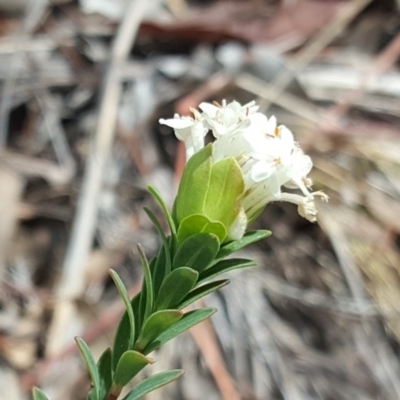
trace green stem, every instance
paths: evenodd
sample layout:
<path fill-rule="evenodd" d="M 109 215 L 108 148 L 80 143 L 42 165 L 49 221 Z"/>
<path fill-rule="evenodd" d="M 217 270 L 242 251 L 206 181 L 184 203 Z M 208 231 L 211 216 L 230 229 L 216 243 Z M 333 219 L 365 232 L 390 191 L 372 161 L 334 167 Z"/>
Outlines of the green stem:
<path fill-rule="evenodd" d="M 117 400 L 122 391 L 123 387 L 115 385 L 113 385 L 110 390 L 106 400 Z"/>

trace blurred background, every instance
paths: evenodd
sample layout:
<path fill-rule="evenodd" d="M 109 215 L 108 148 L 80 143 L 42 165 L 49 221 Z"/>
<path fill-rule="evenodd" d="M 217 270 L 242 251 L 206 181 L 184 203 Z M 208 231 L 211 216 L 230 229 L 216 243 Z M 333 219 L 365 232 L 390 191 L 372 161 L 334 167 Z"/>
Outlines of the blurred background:
<path fill-rule="evenodd" d="M 268 206 L 257 225 L 273 231 L 273 235 L 242 255 L 256 258 L 260 266 L 250 271 L 232 272 L 230 285 L 205 301 L 220 310 L 214 317 L 153 355 L 158 361 L 144 371 L 144 375 L 175 368 L 185 368 L 185 377 L 147 397 L 151 400 L 400 400 L 400 0 L 0 0 L 0 400 L 29 400 L 29 389 L 39 385 L 52 400 L 85 399 L 90 382 L 72 338 L 80 334 L 97 355 L 110 345 L 123 305 L 108 275 L 108 268 L 116 268 L 133 296 L 139 289 L 142 276 L 135 245 L 140 242 L 150 258 L 159 247 L 157 236 L 141 207 L 146 205 L 158 210 L 146 190 L 147 183 L 155 185 L 171 205 L 184 162 L 182 149 L 169 128 L 159 126 L 158 119 L 186 113 L 203 101 L 236 100 L 243 103 L 256 99 L 263 111 L 289 127 L 314 163 L 314 190 L 323 190 L 331 197 L 329 204 L 319 204 L 319 224 L 311 224 L 297 215 L 296 206 L 276 203 Z"/>

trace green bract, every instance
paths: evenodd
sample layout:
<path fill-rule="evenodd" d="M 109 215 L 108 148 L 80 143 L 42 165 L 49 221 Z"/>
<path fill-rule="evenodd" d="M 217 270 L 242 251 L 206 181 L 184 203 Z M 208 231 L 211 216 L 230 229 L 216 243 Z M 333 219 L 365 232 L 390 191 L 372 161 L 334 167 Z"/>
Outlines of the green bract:
<path fill-rule="evenodd" d="M 209 144 L 190 158 L 185 167 L 174 206 L 174 217 L 178 230 L 178 240 L 181 244 L 188 237 L 201 232 L 212 233 L 222 242 L 229 240 L 230 230 L 240 211 L 238 200 L 244 194 L 245 186 L 242 170 L 234 157 L 229 157 L 217 162 L 212 163 L 213 144 Z"/>

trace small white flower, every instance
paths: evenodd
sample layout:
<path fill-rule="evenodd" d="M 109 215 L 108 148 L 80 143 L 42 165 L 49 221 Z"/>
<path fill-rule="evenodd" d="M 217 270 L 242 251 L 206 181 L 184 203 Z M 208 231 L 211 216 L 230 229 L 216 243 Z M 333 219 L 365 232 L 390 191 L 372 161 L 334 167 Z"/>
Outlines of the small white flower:
<path fill-rule="evenodd" d="M 316 221 L 317 210 L 313 199 L 318 198 L 327 201 L 327 196 L 321 192 L 310 192 L 311 180 L 307 177 L 313 166 L 311 158 L 304 154 L 288 128 L 282 125 L 278 126 L 275 116 L 269 118 L 258 112 L 258 108 L 253 101 L 243 106 L 235 101 L 228 103 L 224 100 L 221 104 L 200 103 L 199 107 L 202 112 L 192 110 L 194 118 L 176 116 L 172 119 L 159 121 L 164 124 L 174 128 L 177 138 L 185 142 L 188 158 L 204 147 L 204 136 L 209 128 L 214 137 L 212 157 L 214 163 L 229 157 L 235 158 L 242 170 L 245 186 L 245 193 L 238 201 L 238 206 L 241 210 L 229 233 L 229 237 L 233 239 L 240 238 L 244 234 L 247 224 L 252 221 L 269 202 L 278 201 L 287 201 L 297 205 L 299 214 L 310 221 Z M 299 189 L 302 194 L 284 192 L 281 188 Z"/>
<path fill-rule="evenodd" d="M 249 157 L 243 167 L 243 171 L 245 178 L 245 183 L 248 190 L 248 196 L 244 199 L 246 212 L 251 216 L 257 213 L 257 210 L 264 206 L 271 201 L 283 200 L 282 197 L 281 187 L 283 186 L 291 188 L 300 189 L 306 198 L 311 198 L 308 189 L 310 182 L 307 176 L 312 167 L 312 162 L 310 158 L 304 154 L 298 145 L 294 140 L 292 133 L 284 126 L 276 126 L 276 121 L 274 117 L 268 118 L 256 115 L 254 119 L 257 120 L 257 124 L 251 125 L 247 128 L 243 134 L 248 142 L 250 148 Z"/>
<path fill-rule="evenodd" d="M 207 133 L 208 129 L 205 127 L 197 110 L 192 109 L 193 114 L 195 118 L 190 117 L 186 116 L 182 116 L 182 117 L 177 114 L 174 115 L 174 118 L 170 119 L 160 119 L 159 122 L 161 124 L 166 125 L 174 129 L 175 134 L 177 138 L 185 143 L 186 153 L 186 161 L 194 154 L 200 150 L 204 147 L 204 138 Z"/>
<path fill-rule="evenodd" d="M 277 137 L 277 123 L 276 119 L 273 115 L 268 119 L 264 114 L 258 113 L 254 113 L 249 116 L 251 123 L 251 127 L 248 131 L 252 131 L 254 134 L 250 136 L 260 135 L 263 137 Z"/>
<path fill-rule="evenodd" d="M 249 116 L 258 110 L 258 106 L 255 106 L 255 101 L 242 106 L 238 102 L 234 101 L 228 104 L 227 105 L 225 99 L 220 106 L 219 104 L 202 103 L 198 106 L 203 112 L 202 116 L 207 126 L 212 132 L 215 138 L 217 139 L 238 129 L 242 129 L 250 124 Z"/>

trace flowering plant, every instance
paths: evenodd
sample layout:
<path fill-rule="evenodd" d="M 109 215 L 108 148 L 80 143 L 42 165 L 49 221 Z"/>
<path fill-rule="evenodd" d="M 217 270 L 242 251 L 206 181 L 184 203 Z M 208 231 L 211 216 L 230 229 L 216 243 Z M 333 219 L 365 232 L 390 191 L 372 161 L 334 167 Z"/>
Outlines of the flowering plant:
<path fill-rule="evenodd" d="M 317 210 L 314 202 L 315 198 L 328 199 L 322 192 L 310 192 L 311 181 L 307 176 L 312 167 L 312 160 L 303 153 L 290 131 L 283 125 L 278 126 L 274 117 L 268 118 L 259 112 L 254 102 L 242 106 L 234 101 L 228 104 L 224 101 L 222 105 L 205 103 L 199 105 L 200 111 L 192 109 L 192 117 L 175 115 L 172 119 L 161 119 L 160 123 L 173 128 L 177 138 L 185 143 L 187 161 L 171 214 L 157 190 L 149 187 L 151 193 L 159 204 L 169 225 L 169 233 L 165 233 L 153 212 L 145 208 L 161 239 L 162 245 L 157 255 L 149 261 L 139 245 L 139 251 L 144 274 L 142 291 L 131 300 L 123 283 L 115 271 L 110 272 L 125 305 L 126 310 L 119 324 L 112 349 L 106 349 L 97 364 L 83 339 L 77 338 L 77 343 L 84 358 L 92 380 L 92 387 L 87 398 L 91 400 L 117 400 L 124 387 L 146 366 L 155 363 L 148 355 L 168 341 L 212 315 L 216 310 L 209 307 L 183 312 L 185 308 L 204 296 L 226 285 L 228 280 L 211 280 L 219 275 L 230 270 L 256 265 L 253 260 L 227 257 L 248 245 L 269 236 L 270 232 L 265 230 L 249 231 L 248 227 L 260 214 L 267 204 L 273 201 L 287 201 L 297 205 L 299 214 L 311 221 L 316 221 Z M 179 377 L 183 371 L 175 370 L 154 375 L 137 384 L 122 400 L 133 400 L 141 398 L 149 392 Z M 45 400 L 46 396 L 39 389 L 34 388 L 34 400 Z M 205 138 L 210 130 L 215 140 L 206 145 Z M 282 188 L 299 189 L 301 194 L 286 192 Z"/>
<path fill-rule="evenodd" d="M 295 141 L 289 129 L 282 125 L 277 126 L 275 117 L 268 118 L 259 112 L 254 102 L 241 106 L 236 100 L 228 104 L 224 101 L 222 105 L 205 103 L 198 105 L 202 112 L 192 109 L 193 118 L 176 116 L 172 119 L 161 119 L 160 123 L 174 128 L 176 137 L 185 142 L 187 162 L 175 204 L 175 221 L 186 226 L 185 218 L 198 212 L 210 220 L 216 220 L 222 223 L 226 231 L 226 236 L 218 236 L 222 240 L 238 240 L 243 236 L 248 226 L 261 212 L 268 203 L 274 201 L 287 201 L 298 205 L 298 213 L 312 222 L 316 221 L 317 212 L 314 201 L 315 196 L 327 200 L 323 192 L 310 192 L 311 181 L 307 176 L 313 166 L 309 156 L 305 155 Z M 213 143 L 205 146 L 205 136 L 210 129 L 215 139 Z M 282 187 L 301 190 L 302 195 L 282 191 Z"/>

